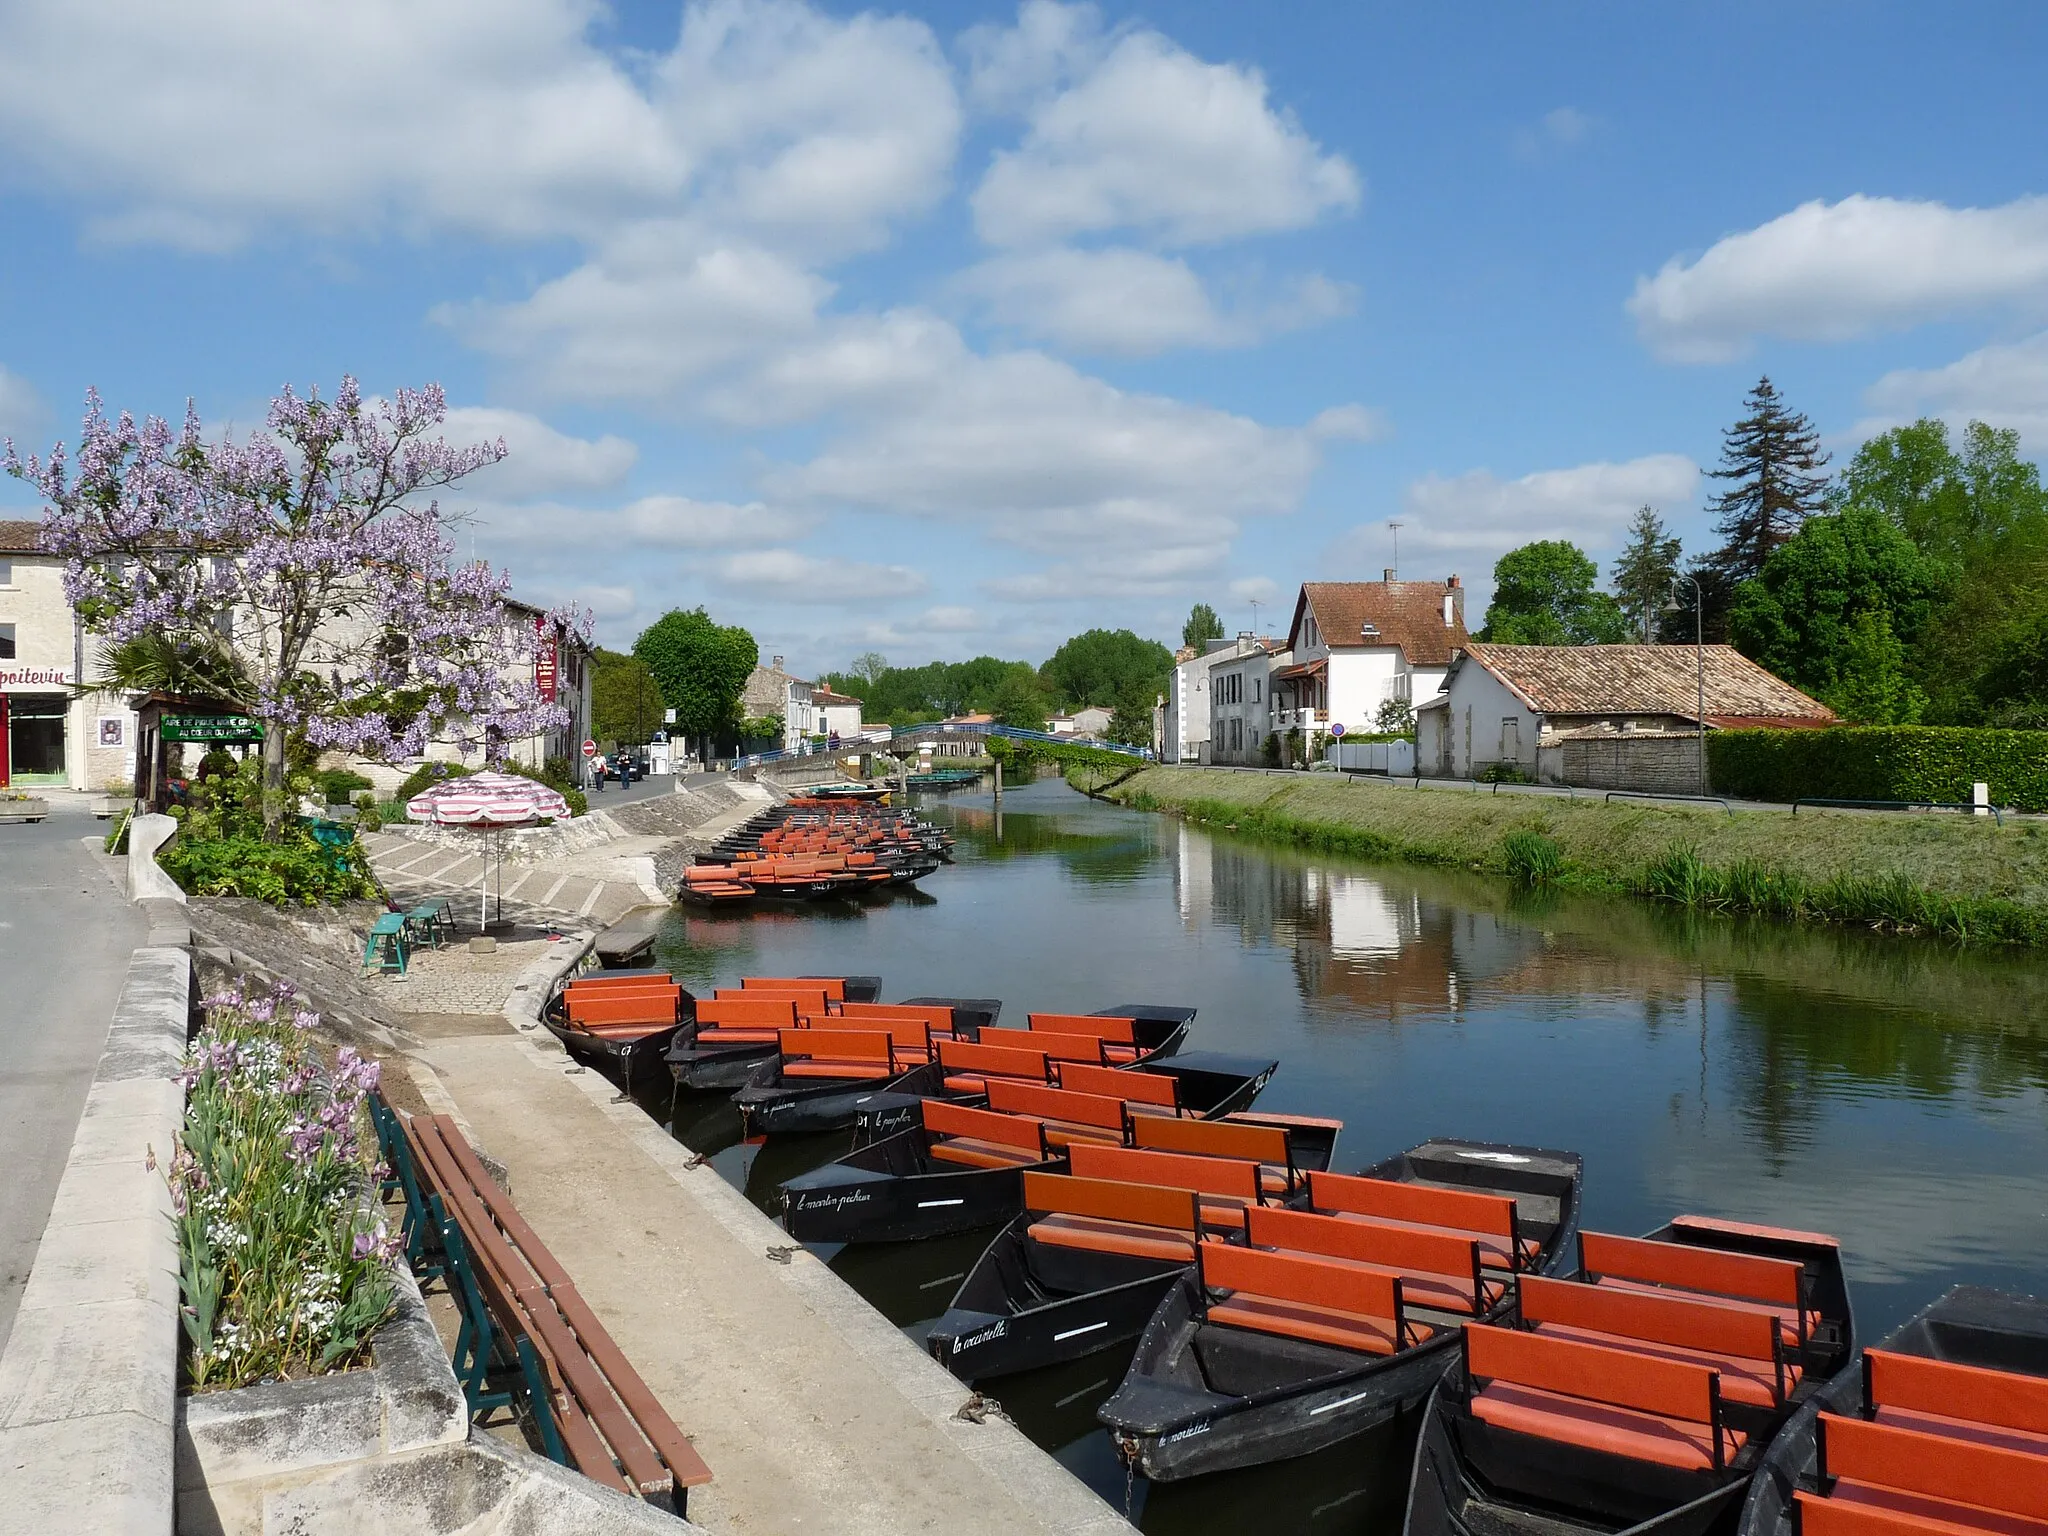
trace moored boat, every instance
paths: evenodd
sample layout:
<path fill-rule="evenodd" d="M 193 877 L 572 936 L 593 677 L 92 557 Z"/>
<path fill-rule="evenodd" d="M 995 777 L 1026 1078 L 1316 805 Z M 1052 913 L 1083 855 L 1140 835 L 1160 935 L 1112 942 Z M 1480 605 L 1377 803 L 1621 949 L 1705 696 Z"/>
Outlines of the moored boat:
<path fill-rule="evenodd" d="M 1582 1161 L 1570 1152 L 1439 1138 L 1352 1176 L 1308 1175 L 1304 1210 L 1249 1209 L 1243 1245 L 1203 1242 L 1194 1267 L 1177 1276 L 1144 1329 L 1122 1385 L 1098 1412 L 1124 1461 L 1154 1481 L 1168 1481 L 1306 1455 L 1421 1405 L 1455 1355 L 1460 1323 L 1499 1316 L 1511 1305 L 1519 1276 L 1567 1263 L 1577 1225 Z"/>
<path fill-rule="evenodd" d="M 738 1089 L 756 1065 L 778 1053 L 781 1029 L 796 1028 L 803 1017 L 828 1017 L 843 1001 L 872 1001 L 879 991 L 879 978 L 868 976 L 802 976 L 785 978 L 746 977 L 739 988 L 718 988 L 712 998 L 696 1000 L 693 1018 L 674 1034 L 664 1055 L 678 1089 Z"/>
<path fill-rule="evenodd" d="M 2048 1300 L 1969 1286 L 1953 1288 L 1863 1355 L 1860 1364 L 1821 1388 L 1773 1440 L 1745 1499 L 1740 1536 L 1954 1536 L 1977 1530 L 2004 1536 L 2048 1519 Z"/>
<path fill-rule="evenodd" d="M 665 972 L 614 969 L 569 978 L 541 1008 L 540 1021 L 573 1055 L 586 1060 L 617 1061 L 628 1074 L 642 1057 L 662 1053 L 682 1030 L 694 1024 L 697 999 Z"/>
<path fill-rule="evenodd" d="M 1843 1371 L 1853 1352 L 1853 1319 L 1837 1243 L 1826 1236 L 1686 1215 L 1640 1239 L 1583 1232 L 1577 1278 L 1525 1284 L 1516 1319 L 1467 1327 L 1462 1358 L 1444 1376 L 1429 1404 L 1416 1454 L 1406 1524 L 1408 1536 L 1482 1536 L 1525 1529 L 1557 1536 L 1624 1531 L 1662 1536 L 1711 1536 L 1734 1531 L 1746 1492 L 1776 1432 Z"/>

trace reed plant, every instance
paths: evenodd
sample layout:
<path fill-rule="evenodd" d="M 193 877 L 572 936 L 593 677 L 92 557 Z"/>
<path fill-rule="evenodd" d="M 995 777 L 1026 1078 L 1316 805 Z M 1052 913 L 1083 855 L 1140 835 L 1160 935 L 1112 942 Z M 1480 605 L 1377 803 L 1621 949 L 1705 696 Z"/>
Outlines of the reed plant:
<path fill-rule="evenodd" d="M 185 1123 L 167 1173 L 180 1250 L 179 1278 L 187 1380 L 194 1389 L 226 1388 L 349 1367 L 361 1358 L 375 1329 L 390 1313 L 394 1294 L 392 1268 L 401 1244 L 376 1216 L 374 1147 L 365 1100 L 378 1084 L 380 1067 L 343 1045 L 329 1067 L 314 1044 L 318 1014 L 297 1006 L 288 984 L 253 996 L 236 987 L 204 999 L 205 1023 L 190 1049 L 181 1078 L 188 1092 Z"/>
<path fill-rule="evenodd" d="M 1524 887 L 1556 884 L 1564 875 L 1566 868 L 1562 852 L 1555 840 L 1542 833 L 1524 829 L 1509 833 L 1502 841 L 1502 857 L 1509 877 Z"/>

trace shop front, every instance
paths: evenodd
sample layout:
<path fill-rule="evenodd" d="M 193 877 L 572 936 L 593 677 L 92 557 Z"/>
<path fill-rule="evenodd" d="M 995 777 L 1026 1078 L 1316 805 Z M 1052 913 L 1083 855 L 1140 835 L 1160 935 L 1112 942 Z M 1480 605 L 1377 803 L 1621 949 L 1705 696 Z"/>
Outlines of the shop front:
<path fill-rule="evenodd" d="M 10 689 L 0 693 L 0 784 L 21 787 L 61 787 L 68 782 L 66 754 L 67 723 L 72 704 L 71 695 L 61 692 L 35 692 Z"/>

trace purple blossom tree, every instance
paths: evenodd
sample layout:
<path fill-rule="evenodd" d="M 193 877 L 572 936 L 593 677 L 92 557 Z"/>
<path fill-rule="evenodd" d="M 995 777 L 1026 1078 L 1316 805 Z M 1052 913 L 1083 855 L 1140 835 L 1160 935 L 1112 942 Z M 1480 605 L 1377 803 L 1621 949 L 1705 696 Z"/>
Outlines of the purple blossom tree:
<path fill-rule="evenodd" d="M 19 458 L 10 439 L 0 464 L 47 499 L 42 543 L 67 559 L 65 589 L 89 629 L 116 644 L 147 634 L 229 648 L 238 671 L 236 704 L 264 723 L 265 819 L 274 830 L 283 815 L 287 733 L 300 732 L 310 744 L 392 761 L 421 756 L 430 740 L 451 740 L 497 763 L 507 743 L 566 724 L 567 711 L 543 697 L 533 678 L 539 650 L 572 634 L 587 640 L 590 617 L 556 609 L 537 625 L 513 619 L 503 604 L 509 578 L 482 563 L 456 565 L 434 492 L 507 455 L 503 441 L 454 448 L 435 433 L 447 410 L 438 385 L 368 401 L 346 375 L 332 402 L 286 389 L 270 405 L 265 432 L 208 440 L 190 403 L 181 432 L 157 417 L 107 419 L 97 393 L 90 393 L 74 471 L 60 442 L 45 460 Z"/>

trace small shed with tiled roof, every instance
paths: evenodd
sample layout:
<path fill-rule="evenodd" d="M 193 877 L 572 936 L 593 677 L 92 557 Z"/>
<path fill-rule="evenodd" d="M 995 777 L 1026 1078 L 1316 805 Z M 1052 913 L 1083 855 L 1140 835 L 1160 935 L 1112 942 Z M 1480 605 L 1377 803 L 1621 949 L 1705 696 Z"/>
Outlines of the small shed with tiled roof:
<path fill-rule="evenodd" d="M 1417 760 L 1423 772 L 1464 778 L 1495 764 L 1514 764 L 1532 777 L 1579 783 L 1598 783 L 1585 766 L 1595 761 L 1654 763 L 1669 759 L 1688 786 L 1698 787 L 1698 737 L 1702 719 L 1708 730 L 1747 727 L 1810 729 L 1838 724 L 1833 711 L 1726 645 L 1517 646 L 1474 643 L 1450 666 L 1444 692 L 1418 712 Z M 1626 751 L 1584 743 L 1642 743 Z M 1631 771 L 1616 768 L 1603 776 L 1629 778 Z M 1609 783 L 1604 787 L 1635 788 L 1635 783 Z"/>

